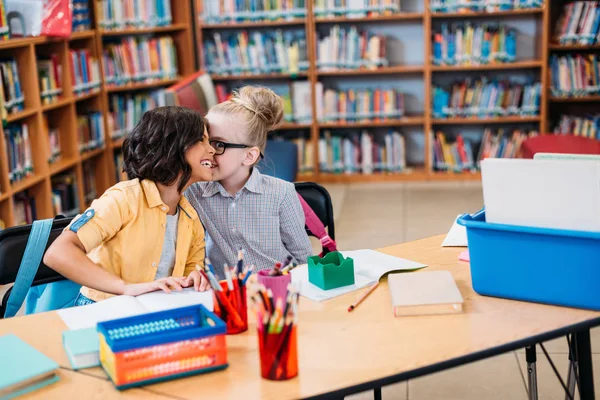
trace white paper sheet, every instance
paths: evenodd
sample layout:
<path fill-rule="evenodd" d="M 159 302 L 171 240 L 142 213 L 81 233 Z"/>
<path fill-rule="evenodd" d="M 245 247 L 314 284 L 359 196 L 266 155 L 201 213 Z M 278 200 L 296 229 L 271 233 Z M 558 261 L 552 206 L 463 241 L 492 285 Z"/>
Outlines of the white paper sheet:
<path fill-rule="evenodd" d="M 442 247 L 468 247 L 467 238 L 466 227 L 460 225 L 456 222 L 461 215 L 458 215 L 445 238 L 442 244 Z"/>
<path fill-rule="evenodd" d="M 136 300 L 146 308 L 150 312 L 160 311 L 199 304 L 203 305 L 210 311 L 214 311 L 213 294 L 212 290 L 201 292 L 197 292 L 192 288 L 186 288 L 180 292 L 174 291 L 170 293 L 167 293 L 160 291 L 149 293 L 136 297 Z"/>

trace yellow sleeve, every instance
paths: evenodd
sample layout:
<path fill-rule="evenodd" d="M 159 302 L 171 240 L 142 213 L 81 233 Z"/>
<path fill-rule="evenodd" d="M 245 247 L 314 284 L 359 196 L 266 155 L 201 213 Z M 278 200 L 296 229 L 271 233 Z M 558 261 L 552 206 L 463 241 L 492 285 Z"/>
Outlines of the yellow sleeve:
<path fill-rule="evenodd" d="M 196 270 L 196 265 L 203 266 L 205 257 L 205 237 L 203 228 L 199 221 L 200 220 L 196 220 L 194 226 L 194 231 L 192 241 L 188 255 L 184 272 L 184 276 L 188 276 L 191 272 Z"/>
<path fill-rule="evenodd" d="M 88 253 L 102 243 L 114 237 L 131 218 L 129 203 L 127 195 L 122 189 L 114 188 L 110 188 L 98 199 L 94 200 L 89 208 L 83 214 L 76 216 L 65 230 L 70 230 L 76 233 Z"/>

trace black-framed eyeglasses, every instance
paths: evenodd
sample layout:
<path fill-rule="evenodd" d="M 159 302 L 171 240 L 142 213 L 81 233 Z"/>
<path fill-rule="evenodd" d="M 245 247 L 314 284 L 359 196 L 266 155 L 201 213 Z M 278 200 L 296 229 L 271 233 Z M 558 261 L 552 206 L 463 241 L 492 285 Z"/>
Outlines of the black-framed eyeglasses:
<path fill-rule="evenodd" d="M 228 147 L 229 148 L 249 148 L 254 147 L 254 146 L 242 144 L 230 143 L 225 142 L 217 140 L 210 140 L 209 143 L 215 150 L 215 155 L 222 155 Z M 260 153 L 260 157 L 264 159 L 264 157 L 261 151 Z"/>

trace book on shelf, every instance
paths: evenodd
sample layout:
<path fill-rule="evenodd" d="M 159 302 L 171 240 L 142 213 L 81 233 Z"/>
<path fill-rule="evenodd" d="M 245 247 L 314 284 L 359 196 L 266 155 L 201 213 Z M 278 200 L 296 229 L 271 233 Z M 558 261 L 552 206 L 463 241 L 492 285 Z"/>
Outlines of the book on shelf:
<path fill-rule="evenodd" d="M 89 30 L 91 29 L 91 14 L 89 6 L 89 0 L 72 0 L 72 31 L 77 32 Z"/>
<path fill-rule="evenodd" d="M 98 64 L 98 60 L 90 54 L 90 51 L 86 49 L 79 50 L 71 49 L 69 52 L 69 59 L 73 94 L 77 96 L 90 93 L 99 89 L 101 85 L 100 69 Z"/>
<path fill-rule="evenodd" d="M 594 139 L 600 139 L 600 114 L 578 116 L 562 114 L 552 133 L 559 134 L 581 136 Z"/>
<path fill-rule="evenodd" d="M 296 137 L 289 139 L 285 139 L 282 137 L 274 135 L 274 140 L 288 140 L 296 144 L 298 152 L 298 173 L 311 173 L 315 171 L 314 164 L 314 153 L 315 149 L 309 135 L 305 138 L 305 134 L 301 132 Z"/>
<path fill-rule="evenodd" d="M 596 54 L 570 54 L 562 56 L 554 55 L 550 58 L 551 88 L 552 95 L 559 97 L 583 97 L 593 95 L 600 93 L 600 56 Z"/>
<path fill-rule="evenodd" d="M 319 160 L 319 168 L 321 172 L 339 174 L 343 173 L 348 174 L 360 173 L 369 174 L 376 172 L 382 172 L 397 173 L 406 172 L 406 154 L 404 136 L 397 131 L 391 130 L 384 135 L 377 135 L 366 130 L 359 134 L 347 135 L 333 135 L 327 129 L 319 140 L 318 154 Z"/>
<path fill-rule="evenodd" d="M 8 23 L 7 14 L 6 4 L 5 0 L 0 0 L 0 41 L 4 41 L 9 39 L 10 37 L 10 27 Z"/>
<path fill-rule="evenodd" d="M 74 217 L 80 212 L 79 196 L 76 176 L 74 172 L 69 172 L 52 177 L 52 203 L 54 215 L 62 215 L 66 217 Z"/>
<path fill-rule="evenodd" d="M 160 27 L 171 25 L 173 21 L 170 0 L 100 0 L 97 8 L 98 14 L 99 28 L 106 30 L 113 30 Z"/>
<path fill-rule="evenodd" d="M 248 21 L 267 21 L 290 20 L 301 19 L 306 17 L 306 0 L 282 0 L 278 1 L 262 0 L 236 1 L 208 0 L 201 1 L 202 10 L 200 16 L 203 23 L 243 22 Z"/>
<path fill-rule="evenodd" d="M 79 150 L 81 153 L 104 147 L 105 141 L 105 134 L 104 130 L 103 117 L 101 112 L 91 112 L 84 115 L 77 115 L 77 127 Z"/>
<path fill-rule="evenodd" d="M 61 80 L 62 72 L 62 67 L 59 63 L 56 55 L 52 55 L 50 59 L 42 60 L 38 59 L 37 63 L 40 91 L 42 103 L 44 105 L 50 104 L 57 101 L 62 94 L 62 84 Z"/>
<path fill-rule="evenodd" d="M 456 82 L 448 90 L 438 86 L 432 87 L 432 113 L 434 118 L 476 117 L 483 118 L 515 115 L 522 116 L 533 116 L 538 115 L 539 111 L 541 91 L 541 83 L 535 83 L 523 84 L 506 81 L 497 82 L 483 77 L 473 81 L 468 79 Z"/>
<path fill-rule="evenodd" d="M 326 71 L 340 69 L 359 69 L 363 68 L 374 69 L 385 67 L 389 65 L 386 54 L 386 37 L 364 30 L 360 29 L 356 26 L 345 27 L 337 25 L 333 25 L 326 36 L 318 38 L 317 51 L 317 68 L 322 71 Z"/>
<path fill-rule="evenodd" d="M 139 83 L 150 82 L 158 80 L 175 79 L 178 74 L 178 64 L 175 46 L 172 37 L 167 36 L 153 38 L 145 37 L 127 37 L 122 39 L 120 43 L 106 43 L 102 56 L 105 78 L 105 84 L 109 86 L 113 85 L 118 86 L 131 83 Z"/>
<path fill-rule="evenodd" d="M 403 93 L 395 89 L 376 88 L 376 89 L 355 90 L 353 89 L 346 90 L 328 89 L 324 90 L 323 99 L 317 98 L 317 104 L 323 104 L 323 114 L 319 120 L 325 122 L 381 121 L 392 119 L 398 119 L 404 117 L 404 97 Z"/>
<path fill-rule="evenodd" d="M 506 0 L 502 1 L 494 0 L 431 0 L 430 7 L 431 12 L 442 13 L 454 13 L 485 12 L 507 11 L 536 8 L 541 8 L 544 4 L 544 0 Z"/>
<path fill-rule="evenodd" d="M 95 169 L 96 165 L 92 162 L 87 162 L 83 164 L 83 177 L 84 195 L 84 199 L 87 206 L 97 197 L 97 190 Z"/>
<path fill-rule="evenodd" d="M 108 123 L 111 139 L 115 140 L 124 137 L 131 132 L 144 113 L 157 107 L 166 106 L 166 90 L 157 90 L 155 91 L 145 92 L 130 94 L 114 94 L 109 97 L 109 106 Z"/>
<path fill-rule="evenodd" d="M 314 13 L 317 18 L 332 18 L 337 17 L 356 18 L 360 18 L 372 16 L 387 15 L 401 12 L 401 0 L 314 0 Z"/>
<path fill-rule="evenodd" d="M 205 37 L 204 44 L 204 58 L 205 68 L 210 74 L 225 75 L 284 73 L 296 74 L 307 71 L 309 66 L 307 48 L 307 43 L 304 30 L 296 32 L 289 30 L 284 31 L 278 29 L 272 32 L 250 31 L 244 30 L 237 32 L 215 32 L 211 35 Z"/>
<path fill-rule="evenodd" d="M 433 65 L 481 65 L 493 63 L 506 63 L 515 62 L 516 54 L 517 31 L 504 25 L 490 24 L 473 24 L 469 22 L 458 24 L 451 27 L 444 23 L 440 30 L 433 33 Z"/>
<path fill-rule="evenodd" d="M 49 142 L 50 156 L 48 160 L 49 164 L 53 164 L 61 158 L 62 152 L 61 147 L 60 132 L 58 128 L 50 128 L 48 134 L 49 138 Z"/>
<path fill-rule="evenodd" d="M 5 142 L 7 147 L 7 151 L 9 171 L 9 180 L 11 183 L 19 181 L 33 174 L 34 168 L 31 147 L 31 142 L 27 124 L 11 124 L 4 127 Z"/>
<path fill-rule="evenodd" d="M 562 44 L 576 44 L 589 45 L 597 43 L 600 39 L 600 2 L 596 1 L 575 1 L 564 5 L 562 12 L 555 25 L 555 40 Z"/>
<path fill-rule="evenodd" d="M 6 120 L 7 114 L 19 112 L 23 110 L 25 101 L 20 79 L 18 66 L 15 59 L 8 61 L 0 62 L 0 75 L 2 82 L 0 86 L 1 95 L 0 95 L 2 120 Z"/>
<path fill-rule="evenodd" d="M 32 224 L 37 218 L 36 201 L 35 197 L 29 195 L 28 191 L 24 191 L 19 193 L 14 196 L 14 216 L 15 226 L 19 226 L 28 224 Z"/>
<path fill-rule="evenodd" d="M 167 88 L 165 93 L 167 105 L 174 105 L 187 107 L 197 111 L 206 116 L 209 109 L 213 106 L 217 104 L 217 94 L 212 79 L 209 74 L 203 71 L 198 72 L 186 77 L 172 86 Z"/>
<path fill-rule="evenodd" d="M 293 118 L 294 122 L 299 123 L 311 123 L 313 118 L 312 109 L 311 84 L 307 81 L 294 81 L 290 83 L 290 93 L 292 106 Z M 315 89 L 317 98 L 322 97 L 322 92 L 323 88 L 321 83 L 317 82 L 315 85 Z M 321 103 L 317 99 L 317 116 L 321 116 L 322 110 Z"/>
<path fill-rule="evenodd" d="M 120 151 L 116 152 L 115 152 L 114 156 L 116 168 L 116 178 L 117 182 L 125 181 L 128 180 L 127 174 L 123 171 L 124 164 L 124 160 L 123 153 Z"/>

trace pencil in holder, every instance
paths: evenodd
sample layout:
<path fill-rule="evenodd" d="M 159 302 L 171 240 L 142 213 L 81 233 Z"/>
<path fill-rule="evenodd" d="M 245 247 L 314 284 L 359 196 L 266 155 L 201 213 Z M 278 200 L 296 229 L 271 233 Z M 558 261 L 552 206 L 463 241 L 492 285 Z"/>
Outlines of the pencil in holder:
<path fill-rule="evenodd" d="M 257 272 L 257 277 L 258 283 L 264 285 L 266 289 L 271 289 L 273 296 L 275 302 L 279 297 L 285 303 L 288 292 L 288 287 L 291 282 L 291 274 L 280 275 L 270 276 L 268 270 L 261 270 Z"/>
<path fill-rule="evenodd" d="M 285 380 L 290 379 L 298 375 L 297 329 L 295 324 L 285 325 L 280 333 L 268 333 L 263 329 L 259 328 L 258 332 L 259 348 L 259 353 L 261 369 L 261 376 L 266 379 L 273 380 Z"/>
<path fill-rule="evenodd" d="M 227 334 L 238 334 L 247 331 L 248 327 L 246 285 L 238 285 L 238 282 L 235 278 L 232 282 L 233 290 L 228 290 L 228 284 L 226 280 L 220 281 L 219 284 L 223 290 L 220 292 L 215 292 L 215 313 L 225 322 Z"/>
<path fill-rule="evenodd" d="M 97 323 L 99 336 L 101 364 L 118 390 L 227 368 L 226 325 L 202 305 L 191 306 Z"/>
<path fill-rule="evenodd" d="M 309 282 L 323 290 L 328 290 L 350 285 L 354 284 L 354 267 L 353 258 L 345 257 L 338 251 L 328 252 L 322 259 L 318 256 L 312 256 L 308 258 L 308 266 Z"/>

